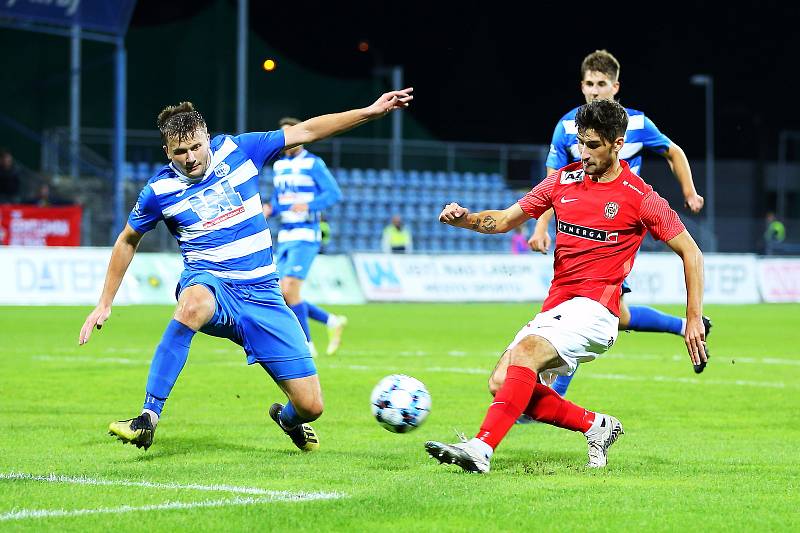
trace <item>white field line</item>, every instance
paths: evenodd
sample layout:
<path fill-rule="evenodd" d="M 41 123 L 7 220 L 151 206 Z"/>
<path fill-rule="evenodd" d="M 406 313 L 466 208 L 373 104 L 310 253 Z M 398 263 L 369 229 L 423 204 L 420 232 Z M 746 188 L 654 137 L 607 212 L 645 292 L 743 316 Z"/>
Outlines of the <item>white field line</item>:
<path fill-rule="evenodd" d="M 11 472 L 13 473 L 0 473 L 0 480 L 16 480 L 87 485 L 137 487 L 177 490 L 186 490 L 255 495 L 258 497 L 244 497 L 236 496 L 232 498 L 194 502 L 169 502 L 140 506 L 123 506 L 108 508 L 66 510 L 62 509 L 17 509 L 0 514 L 0 521 L 18 520 L 33 518 L 62 517 L 110 513 L 119 513 L 141 511 L 217 507 L 237 505 L 252 505 L 275 502 L 287 502 L 338 499 L 346 496 L 336 492 L 277 491 L 252 487 L 241 487 L 225 485 L 207 485 L 143 482 L 123 480 L 105 480 L 82 477 L 71 477 L 52 474 L 45 476 Z"/>
<path fill-rule="evenodd" d="M 740 386 L 777 389 L 800 389 L 800 385 L 780 382 L 769 382 L 745 380 L 728 380 L 697 378 L 686 378 L 667 376 L 653 375 L 645 377 L 620 374 L 595 374 L 581 373 L 582 378 L 622 381 L 679 383 L 683 384 L 702 385 Z M 488 377 L 491 372 L 491 368 L 441 367 L 428 367 L 418 369 L 423 372 L 481 375 Z M 385 367 L 357 365 L 339 365 L 333 364 L 321 366 L 325 368 L 343 369 L 357 371 L 379 370 L 397 373 L 409 371 L 394 367 Z"/>

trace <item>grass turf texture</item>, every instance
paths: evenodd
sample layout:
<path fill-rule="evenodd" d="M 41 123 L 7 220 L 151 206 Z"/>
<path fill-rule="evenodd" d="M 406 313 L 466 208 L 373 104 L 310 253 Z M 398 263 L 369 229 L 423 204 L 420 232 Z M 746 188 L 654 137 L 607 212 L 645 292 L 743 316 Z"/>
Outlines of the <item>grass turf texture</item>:
<path fill-rule="evenodd" d="M 374 305 L 333 309 L 351 318 L 340 353 L 317 359 L 327 412 L 315 423 L 322 449 L 314 454 L 299 453 L 267 417 L 267 408 L 283 396 L 260 367 L 247 367 L 239 348 L 226 340 L 196 335 L 186 367 L 169 401 L 149 452 L 120 444 L 104 433 L 110 421 L 139 414 L 150 357 L 173 310 L 167 307 L 117 307 L 104 330 L 95 331 L 88 346 L 77 347 L 77 335 L 88 308 L 0 308 L 0 387 L 2 420 L 0 474 L 60 475 L 98 480 L 174 484 L 228 485 L 282 491 L 339 493 L 340 499 L 312 501 L 272 501 L 234 506 L 231 499 L 261 496 L 153 486 L 71 484 L 0 478 L 0 519 L 12 511 L 109 509 L 224 500 L 219 507 L 174 509 L 0 520 L 0 529 L 94 531 L 135 527 L 150 531 L 195 530 L 489 530 L 783 530 L 798 526 L 798 398 L 800 394 L 800 305 L 706 306 L 715 323 L 711 339 L 712 360 L 703 375 L 694 375 L 681 338 L 665 334 L 623 333 L 611 352 L 580 370 L 567 397 L 585 407 L 614 414 L 624 423 L 626 433 L 611 450 L 609 468 L 598 472 L 585 469 L 586 445 L 582 435 L 542 425 L 515 426 L 498 449 L 488 476 L 471 475 L 435 463 L 423 450 L 425 440 L 455 441 L 453 427 L 474 435 L 489 403 L 485 381 L 500 352 L 538 307 L 527 305 L 472 305 Z M 425 382 L 434 400 L 426 425 L 403 436 L 386 432 L 371 418 L 368 394 L 381 377 L 399 371 Z M 318 348 L 326 345 L 324 329 L 315 326 Z"/>

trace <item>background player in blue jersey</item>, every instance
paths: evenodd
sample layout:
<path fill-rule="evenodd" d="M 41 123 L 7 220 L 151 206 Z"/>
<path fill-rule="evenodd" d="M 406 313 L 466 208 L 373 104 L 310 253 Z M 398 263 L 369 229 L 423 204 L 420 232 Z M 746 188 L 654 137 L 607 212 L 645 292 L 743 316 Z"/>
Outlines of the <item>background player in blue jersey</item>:
<path fill-rule="evenodd" d="M 313 142 L 348 130 L 409 105 L 412 89 L 388 92 L 366 108 L 315 117 L 284 130 L 210 138 L 205 121 L 189 102 L 163 109 L 157 122 L 169 163 L 147 182 L 114 246 L 99 303 L 87 317 L 80 332 L 79 345 L 87 343 L 94 327 L 101 328 L 110 316 L 112 303 L 143 235 L 162 219 L 181 247 L 185 268 L 176 291 L 179 303 L 154 354 L 150 368 L 141 416 L 109 424 L 109 434 L 146 449 L 150 447 L 162 409 L 187 359 L 191 340 L 197 331 L 230 339 L 243 347 L 249 364 L 260 363 L 289 399 L 288 404 L 273 403 L 268 413 L 299 449 L 310 451 L 319 446 L 315 432 L 307 423 L 321 416 L 323 404 L 319 380 L 301 327 L 281 295 L 270 233 L 263 214 L 258 184 L 259 169 L 286 148 Z"/>
<path fill-rule="evenodd" d="M 343 330 L 347 323 L 346 317 L 333 314 L 303 299 L 301 295 L 302 285 L 307 276 L 313 261 L 320 250 L 322 236 L 320 226 L 321 212 L 342 199 L 341 190 L 322 159 L 300 145 L 284 150 L 284 155 L 273 164 L 274 175 L 272 196 L 269 204 L 264 204 L 264 213 L 267 217 L 276 214 L 280 217 L 281 227 L 278 233 L 278 267 L 281 289 L 286 302 L 298 318 L 308 341 L 312 356 L 316 356 L 316 349 L 312 341 L 308 321 L 309 317 L 327 325 L 329 338 L 326 354 L 333 355 L 340 345 Z M 278 122 L 281 129 L 287 129 L 300 123 L 300 119 L 285 117 Z"/>
<path fill-rule="evenodd" d="M 666 159 L 683 192 L 686 206 L 694 213 L 700 212 L 704 204 L 704 198 L 697 193 L 688 160 L 683 150 L 660 131 L 656 126 L 643 112 L 626 107 L 629 119 L 624 146 L 619 156 L 628 162 L 633 173 L 639 175 L 644 148 L 657 153 Z M 587 103 L 599 99 L 613 100 L 619 91 L 620 85 L 619 79 L 620 65 L 616 58 L 606 50 L 598 50 L 585 57 L 581 65 L 581 90 Z M 647 306 L 627 306 L 621 298 L 620 303 L 619 329 L 650 332 L 666 332 L 682 336 L 685 329 L 685 319 L 664 313 Z M 576 107 L 561 118 L 555 128 L 546 164 L 548 175 L 570 163 L 579 160 L 575 122 Z M 534 251 L 546 253 L 552 242 L 547 228 L 553 215 L 552 208 L 537 220 L 535 230 L 528 242 Z M 564 396 L 573 376 L 559 376 L 553 384 L 555 390 Z M 694 366 L 695 372 L 703 372 L 706 362 Z M 711 326 L 709 319 L 704 317 L 707 337 Z M 631 291 L 624 282 L 623 293 Z"/>

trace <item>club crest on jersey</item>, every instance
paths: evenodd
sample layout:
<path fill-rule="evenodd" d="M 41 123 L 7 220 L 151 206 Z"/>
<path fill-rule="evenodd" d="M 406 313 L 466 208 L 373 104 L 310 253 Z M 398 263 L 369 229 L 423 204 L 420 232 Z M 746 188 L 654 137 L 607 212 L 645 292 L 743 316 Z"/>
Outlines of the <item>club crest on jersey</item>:
<path fill-rule="evenodd" d="M 605 204 L 604 214 L 605 218 L 609 219 L 613 219 L 619 211 L 619 205 L 615 202 L 609 202 Z"/>
<path fill-rule="evenodd" d="M 568 172 L 562 172 L 560 178 L 560 183 L 563 184 L 582 182 L 584 178 L 584 172 L 582 168 L 581 169 Z"/>
<path fill-rule="evenodd" d="M 233 189 L 228 180 L 224 180 L 188 198 L 190 204 L 193 211 L 204 221 L 203 228 L 209 228 L 222 222 L 245 211 L 241 195 Z"/>
<path fill-rule="evenodd" d="M 230 166 L 226 163 L 224 161 L 217 165 L 214 169 L 214 174 L 218 177 L 225 177 L 230 171 Z"/>

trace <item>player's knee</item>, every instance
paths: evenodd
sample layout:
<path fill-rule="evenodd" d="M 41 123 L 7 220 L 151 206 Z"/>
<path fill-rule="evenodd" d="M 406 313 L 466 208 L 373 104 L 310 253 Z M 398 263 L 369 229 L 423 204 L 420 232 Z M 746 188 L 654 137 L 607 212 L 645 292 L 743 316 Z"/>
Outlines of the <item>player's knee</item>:
<path fill-rule="evenodd" d="M 491 395 L 495 396 L 502 386 L 504 381 L 502 378 L 495 373 L 493 373 L 490 377 L 488 381 L 488 388 Z"/>
<path fill-rule="evenodd" d="M 175 319 L 184 324 L 195 329 L 198 329 L 208 322 L 213 316 L 215 309 L 215 304 L 213 298 L 193 297 L 182 298 L 179 303 L 174 316 Z"/>
<path fill-rule="evenodd" d="M 311 421 L 318 419 L 322 415 L 324 406 L 321 398 L 315 398 L 297 402 L 297 403 L 293 401 L 296 411 L 306 420 Z"/>

